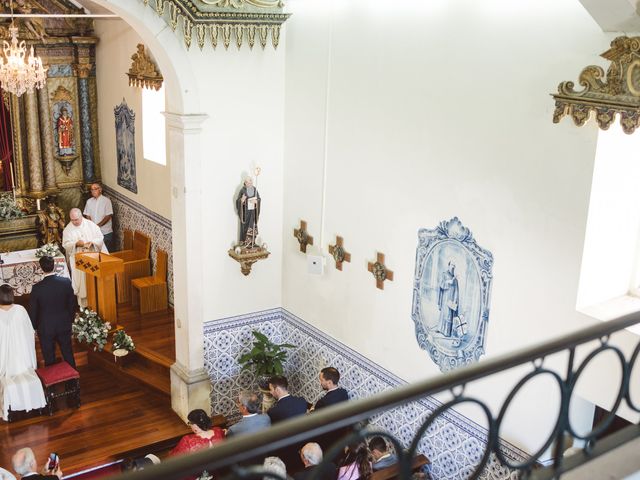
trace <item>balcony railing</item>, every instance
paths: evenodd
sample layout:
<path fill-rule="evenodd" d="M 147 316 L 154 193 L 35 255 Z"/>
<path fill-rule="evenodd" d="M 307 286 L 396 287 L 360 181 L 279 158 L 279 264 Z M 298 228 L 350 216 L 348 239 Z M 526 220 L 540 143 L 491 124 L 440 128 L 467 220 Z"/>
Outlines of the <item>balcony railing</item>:
<path fill-rule="evenodd" d="M 231 473 L 215 476 L 216 480 L 221 478 L 238 479 L 281 478 L 267 473 L 259 467 L 239 467 L 249 460 L 266 456 L 276 450 L 304 443 L 327 433 L 364 422 L 371 417 L 404 404 L 443 392 L 450 392 L 453 398 L 432 412 L 416 432 L 412 442 L 407 448 L 386 432 L 355 428 L 350 435 L 325 453 L 322 466 L 327 465 L 341 452 L 343 447 L 358 439 L 383 434 L 394 446 L 399 457 L 400 479 L 411 479 L 411 460 L 416 454 L 420 439 L 437 418 L 449 409 L 465 404 L 476 405 L 486 416 L 488 436 L 483 455 L 468 478 L 478 478 L 486 466 L 491 454 L 495 454 L 503 465 L 521 472 L 525 477 L 537 479 L 558 478 L 564 473 L 614 449 L 640 436 L 640 426 L 632 425 L 601 440 L 596 440 L 610 425 L 623 401 L 633 411 L 640 412 L 640 400 L 632 400 L 629 387 L 632 371 L 640 351 L 639 342 L 627 359 L 619 347 L 611 343 L 613 334 L 640 322 L 640 314 L 634 314 L 611 321 L 600 323 L 585 329 L 516 352 L 494 357 L 444 375 L 407 385 L 362 399 L 353 400 L 278 424 L 255 435 L 239 436 L 217 444 L 214 448 L 197 452 L 191 455 L 171 459 L 157 466 L 117 477 L 128 480 L 161 480 L 180 479 L 203 471 L 212 472 L 226 471 Z M 511 464 L 503 453 L 499 436 L 507 408 L 524 386 L 540 376 L 547 376 L 557 383 L 560 394 L 557 419 L 551 432 L 538 451 L 519 464 Z M 620 361 L 621 377 L 613 407 L 608 415 L 587 434 L 576 432 L 570 421 L 569 406 L 576 384 L 594 358 L 609 353 Z M 471 383 L 514 368 L 529 365 L 530 369 L 507 395 L 498 414 L 494 415 L 485 401 L 465 393 L 465 387 Z M 585 448 L 579 453 L 566 458 L 562 456 L 566 434 L 585 441 Z M 569 353 L 565 369 L 560 373 L 545 364 L 545 359 L 560 352 Z M 539 469 L 539 459 L 553 445 L 553 463 Z M 589 347 L 583 360 L 576 362 L 576 350 Z M 320 467 L 311 479 L 329 478 Z M 586 345 L 594 341 L 598 344 L 594 347 Z"/>

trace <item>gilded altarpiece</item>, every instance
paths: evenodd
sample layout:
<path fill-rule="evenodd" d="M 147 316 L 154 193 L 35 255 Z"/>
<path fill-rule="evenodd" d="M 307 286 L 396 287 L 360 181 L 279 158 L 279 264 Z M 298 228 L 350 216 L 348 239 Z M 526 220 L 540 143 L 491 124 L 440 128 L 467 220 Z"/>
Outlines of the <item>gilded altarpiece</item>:
<path fill-rule="evenodd" d="M 10 110 L 13 138 L 12 160 L 15 172 L 16 194 L 19 205 L 35 215 L 37 198 L 53 200 L 65 212 L 74 207 L 82 206 L 87 185 L 100 179 L 97 113 L 97 90 L 95 70 L 95 46 L 98 40 L 93 31 L 93 21 L 89 18 L 47 18 L 16 19 L 19 30 L 19 38 L 26 41 L 28 47 L 32 45 L 47 69 L 47 84 L 41 89 L 18 97 L 4 94 L 3 99 Z M 83 10 L 67 0 L 40 0 L 26 7 L 14 5 L 15 13 L 42 14 L 84 14 Z M 0 39 L 8 39 L 9 19 L 0 22 Z M 7 7 L 0 7 L 7 14 Z"/>

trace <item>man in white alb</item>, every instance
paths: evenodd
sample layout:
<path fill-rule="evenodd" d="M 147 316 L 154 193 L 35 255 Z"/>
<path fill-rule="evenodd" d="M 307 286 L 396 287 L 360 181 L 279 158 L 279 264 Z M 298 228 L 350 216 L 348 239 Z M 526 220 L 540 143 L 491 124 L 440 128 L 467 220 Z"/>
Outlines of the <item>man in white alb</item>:
<path fill-rule="evenodd" d="M 112 203 L 109 198 L 102 195 L 102 189 L 100 184 L 95 183 L 91 185 L 91 193 L 92 197 L 87 200 L 83 213 L 84 217 L 94 222 L 100 229 L 104 237 L 104 244 L 110 253 L 114 251 L 112 222 L 113 212 Z"/>
<path fill-rule="evenodd" d="M 70 265 L 70 269 L 72 276 L 72 283 L 74 291 L 78 299 L 78 304 L 83 307 L 87 307 L 87 298 L 85 273 L 75 269 L 75 253 L 96 252 L 108 253 L 104 245 L 102 232 L 98 226 L 90 220 L 83 218 L 82 213 L 79 208 L 72 208 L 69 214 L 70 218 L 70 222 L 65 228 L 63 232 L 62 245 L 66 252 Z"/>

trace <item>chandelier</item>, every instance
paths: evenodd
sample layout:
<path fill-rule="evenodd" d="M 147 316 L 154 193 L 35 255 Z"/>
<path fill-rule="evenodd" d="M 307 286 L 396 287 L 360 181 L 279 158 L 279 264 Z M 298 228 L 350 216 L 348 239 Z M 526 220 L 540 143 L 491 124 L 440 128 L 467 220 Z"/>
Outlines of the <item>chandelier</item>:
<path fill-rule="evenodd" d="M 40 89 L 46 84 L 46 73 L 47 69 L 43 67 L 41 59 L 35 56 L 33 46 L 30 47 L 29 55 L 27 57 L 26 45 L 25 40 L 18 42 L 18 28 L 14 26 L 12 17 L 12 22 L 9 30 L 11 37 L 11 44 L 3 39 L 3 60 L 0 64 L 0 84 L 4 90 L 19 96 L 26 92 L 32 92 L 34 87 Z M 11 3 L 11 12 L 13 16 L 13 3 Z"/>

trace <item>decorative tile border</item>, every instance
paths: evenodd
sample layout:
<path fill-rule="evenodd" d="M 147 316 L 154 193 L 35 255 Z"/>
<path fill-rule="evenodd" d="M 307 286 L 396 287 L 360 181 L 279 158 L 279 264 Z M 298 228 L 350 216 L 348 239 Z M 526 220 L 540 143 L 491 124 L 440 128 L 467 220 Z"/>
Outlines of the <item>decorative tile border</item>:
<path fill-rule="evenodd" d="M 211 400 L 214 411 L 231 418 L 239 417 L 234 401 L 241 390 L 256 388 L 254 374 L 242 370 L 235 359 L 248 351 L 252 341 L 251 330 L 258 330 L 277 343 L 290 343 L 297 346 L 289 355 L 285 368 L 292 392 L 314 403 L 323 395 L 318 383 L 318 371 L 325 366 L 335 366 L 341 373 L 340 385 L 348 390 L 352 398 L 361 398 L 407 383 L 398 377 L 285 310 L 279 308 L 245 315 L 207 322 L 204 327 L 204 344 L 205 367 L 210 375 L 212 386 Z M 483 454 L 488 430 L 458 413 L 449 411 L 437 419 L 420 441 L 419 448 L 432 462 L 432 474 L 435 479 L 454 479 L 467 478 Z M 431 397 L 395 408 L 373 418 L 371 424 L 389 430 L 403 445 L 408 445 L 418 428 L 441 403 Z M 480 478 L 485 479 L 516 479 L 518 473 L 504 468 L 493 455 Z M 502 448 L 506 458 L 515 463 L 522 462 L 528 454 L 504 441 Z"/>
<path fill-rule="evenodd" d="M 168 275 L 167 275 L 169 303 L 173 305 L 173 274 L 172 251 L 172 232 L 171 221 L 145 207 L 107 186 L 103 185 L 104 194 L 112 201 L 114 213 L 113 226 L 117 248 L 122 249 L 122 234 L 125 229 L 142 231 L 152 239 L 151 248 L 152 267 L 155 272 L 156 265 L 156 249 L 160 248 L 168 253 Z"/>

